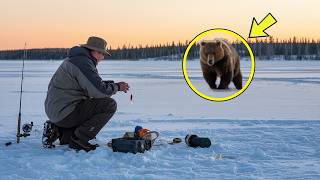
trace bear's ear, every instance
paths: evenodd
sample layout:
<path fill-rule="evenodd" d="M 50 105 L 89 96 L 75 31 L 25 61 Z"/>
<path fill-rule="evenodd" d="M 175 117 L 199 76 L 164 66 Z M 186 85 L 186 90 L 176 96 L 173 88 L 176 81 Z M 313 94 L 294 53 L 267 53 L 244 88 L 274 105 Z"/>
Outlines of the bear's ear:
<path fill-rule="evenodd" d="M 199 44 L 202 46 L 205 46 L 206 44 L 207 43 L 203 41 Z"/>
<path fill-rule="evenodd" d="M 217 44 L 217 46 L 221 46 L 222 43 L 219 41 L 215 44 Z"/>

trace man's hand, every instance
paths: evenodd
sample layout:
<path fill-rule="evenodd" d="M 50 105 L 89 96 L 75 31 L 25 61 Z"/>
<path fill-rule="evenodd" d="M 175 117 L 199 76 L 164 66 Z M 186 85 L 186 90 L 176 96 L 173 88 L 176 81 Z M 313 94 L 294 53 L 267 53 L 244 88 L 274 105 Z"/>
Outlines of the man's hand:
<path fill-rule="evenodd" d="M 118 84 L 119 90 L 119 91 L 123 91 L 123 92 L 127 93 L 127 91 L 128 91 L 130 87 L 129 86 L 126 82 L 119 82 L 115 84 Z"/>

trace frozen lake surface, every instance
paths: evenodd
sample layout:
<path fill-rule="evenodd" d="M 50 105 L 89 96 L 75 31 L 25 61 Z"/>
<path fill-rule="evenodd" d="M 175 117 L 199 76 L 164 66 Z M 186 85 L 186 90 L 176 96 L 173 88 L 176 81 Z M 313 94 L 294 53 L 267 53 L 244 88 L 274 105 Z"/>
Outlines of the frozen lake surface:
<path fill-rule="evenodd" d="M 19 178 L 30 179 L 133 179 L 218 179 L 320 179 L 320 95 L 320 61 L 257 61 L 254 79 L 248 89 L 238 97 L 228 102 L 213 102 L 202 99 L 189 88 L 184 79 L 181 68 L 181 62 L 157 61 L 105 61 L 97 66 L 104 80 L 127 81 L 131 88 L 129 93 L 118 93 L 114 97 L 118 103 L 118 111 L 97 137 L 101 145 L 113 138 L 119 137 L 126 131 L 132 131 L 137 124 L 160 132 L 160 139 L 156 144 L 177 137 L 183 138 L 187 134 L 191 133 L 210 138 L 213 143 L 211 147 L 203 149 L 187 147 L 185 143 L 174 145 L 156 146 L 144 154 L 132 154 L 114 153 L 104 145 L 95 151 L 87 153 L 83 152 L 76 153 L 65 146 L 58 146 L 54 149 L 43 149 L 41 145 L 42 125 L 47 118 L 44 111 L 44 102 L 48 83 L 61 61 L 26 61 L 22 110 L 22 123 L 33 121 L 35 125 L 31 136 L 23 139 L 20 145 L 3 146 L 7 141 L 15 141 L 17 115 L 18 115 L 21 68 L 21 61 L 0 61 L 0 163 L 0 179 L 15 179 Z M 187 63 L 191 81 L 202 91 L 218 97 L 220 92 L 210 90 L 202 77 L 198 61 L 192 61 Z M 241 65 L 246 80 L 251 64 L 245 60 Z M 129 101 L 131 93 L 134 101 Z"/>

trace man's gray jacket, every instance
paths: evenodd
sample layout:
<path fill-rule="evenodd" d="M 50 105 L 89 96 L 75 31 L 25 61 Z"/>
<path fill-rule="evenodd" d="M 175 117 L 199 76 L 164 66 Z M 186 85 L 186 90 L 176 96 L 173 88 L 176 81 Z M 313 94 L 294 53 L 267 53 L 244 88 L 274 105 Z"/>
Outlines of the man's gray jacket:
<path fill-rule="evenodd" d="M 45 110 L 47 115 L 51 122 L 55 123 L 62 120 L 74 110 L 79 102 L 84 99 L 91 98 L 100 98 L 109 97 L 117 92 L 119 87 L 116 83 L 103 81 L 99 75 L 96 67 L 97 63 L 94 57 L 92 57 L 89 50 L 83 47 L 76 46 L 70 49 L 69 53 L 68 58 L 64 60 L 55 73 L 52 78 L 49 84 L 48 89 L 47 96 L 45 102 Z"/>

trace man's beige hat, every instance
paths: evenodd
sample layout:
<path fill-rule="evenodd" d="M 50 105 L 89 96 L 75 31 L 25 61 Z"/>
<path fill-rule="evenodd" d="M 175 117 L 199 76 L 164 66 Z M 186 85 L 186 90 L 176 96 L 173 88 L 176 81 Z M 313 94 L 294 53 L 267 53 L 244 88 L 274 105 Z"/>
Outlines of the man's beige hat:
<path fill-rule="evenodd" d="M 97 51 L 110 56 L 112 55 L 106 50 L 107 44 L 107 42 L 103 39 L 98 37 L 92 36 L 93 37 L 89 37 L 86 44 L 80 44 L 81 47 L 85 47 L 89 49 Z"/>

